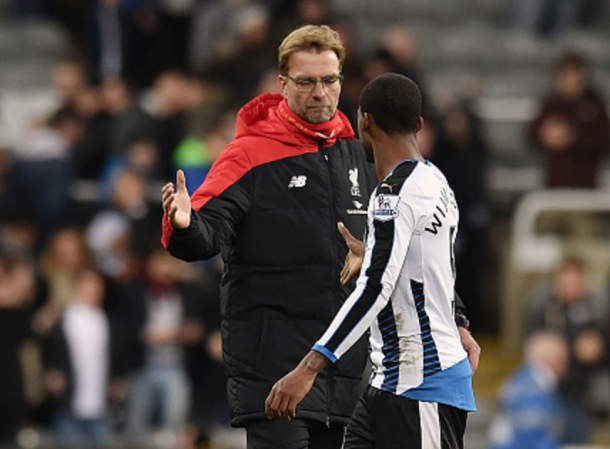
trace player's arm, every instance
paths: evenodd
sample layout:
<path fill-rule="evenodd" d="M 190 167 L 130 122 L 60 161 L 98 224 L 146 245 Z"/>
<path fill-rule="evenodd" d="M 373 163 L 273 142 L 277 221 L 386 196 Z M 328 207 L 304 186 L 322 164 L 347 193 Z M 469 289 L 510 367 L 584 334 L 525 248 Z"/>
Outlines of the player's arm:
<path fill-rule="evenodd" d="M 289 420 L 295 418 L 296 414 L 296 407 L 307 394 L 310 390 L 318 373 L 331 362 L 327 358 L 318 352 L 312 350 L 303 358 L 297 367 L 282 378 L 274 385 L 265 402 L 265 410 L 269 419 L 279 418 Z"/>
<path fill-rule="evenodd" d="M 481 348 L 469 331 L 469 322 L 466 312 L 466 308 L 460 296 L 455 291 L 455 306 L 454 317 L 459 331 L 461 342 L 468 355 L 470 365 L 473 373 L 477 370 L 481 351 Z M 358 276 L 361 269 L 364 257 L 364 243 L 353 236 L 342 223 L 338 223 L 338 229 L 345 240 L 349 250 L 341 274 L 341 284 L 345 285 Z"/>
<path fill-rule="evenodd" d="M 469 331 L 470 325 L 469 321 L 466 315 L 466 308 L 460 296 L 455 292 L 454 314 L 454 318 L 457 325 L 460 336 L 461 342 L 468 355 L 469 362 L 473 373 L 477 370 L 479 363 L 481 348 Z"/>

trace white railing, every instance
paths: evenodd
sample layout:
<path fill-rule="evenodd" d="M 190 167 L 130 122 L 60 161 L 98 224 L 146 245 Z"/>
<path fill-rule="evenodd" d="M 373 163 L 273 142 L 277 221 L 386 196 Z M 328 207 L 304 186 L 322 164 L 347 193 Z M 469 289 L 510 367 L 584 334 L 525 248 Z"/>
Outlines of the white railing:
<path fill-rule="evenodd" d="M 602 237 L 596 235 L 584 226 L 572 229 L 573 233 L 567 235 L 541 234 L 537 232 L 537 223 L 542 214 L 550 213 L 566 217 L 576 214 L 589 217 L 595 222 L 603 213 L 610 213 L 610 190 L 602 189 L 596 190 L 574 189 L 554 189 L 530 192 L 524 195 L 517 204 L 513 217 L 511 230 L 512 234 L 508 248 L 504 277 L 503 300 L 500 308 L 501 314 L 502 336 L 508 347 L 515 349 L 520 343 L 522 332 L 523 304 L 527 283 L 533 275 L 548 274 L 568 251 L 577 255 L 585 260 L 594 259 L 596 263 L 592 264 L 599 274 L 605 275 L 610 265 L 610 230 Z"/>

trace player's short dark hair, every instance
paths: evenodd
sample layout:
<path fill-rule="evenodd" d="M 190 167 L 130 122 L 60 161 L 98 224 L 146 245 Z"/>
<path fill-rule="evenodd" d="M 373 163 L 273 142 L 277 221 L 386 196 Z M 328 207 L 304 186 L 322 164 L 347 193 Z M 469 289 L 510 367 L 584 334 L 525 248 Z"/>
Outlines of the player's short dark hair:
<path fill-rule="evenodd" d="M 371 114 L 380 129 L 389 134 L 416 133 L 422 109 L 422 99 L 421 92 L 416 83 L 406 76 L 395 73 L 386 73 L 377 77 L 368 83 L 363 90 L 360 97 L 360 108 L 362 113 Z"/>

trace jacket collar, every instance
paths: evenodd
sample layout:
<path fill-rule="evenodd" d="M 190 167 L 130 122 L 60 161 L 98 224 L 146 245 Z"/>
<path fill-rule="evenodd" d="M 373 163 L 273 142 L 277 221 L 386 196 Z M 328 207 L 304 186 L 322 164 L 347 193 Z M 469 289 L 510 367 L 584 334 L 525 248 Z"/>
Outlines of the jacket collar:
<path fill-rule="evenodd" d="M 337 110 L 336 114 L 330 121 L 320 124 L 311 124 L 298 117 L 288 106 L 282 95 L 267 93 L 255 98 L 243 107 L 238 114 L 235 137 L 237 138 L 247 136 L 260 135 L 289 144 L 299 145 L 317 143 L 323 139 L 325 146 L 330 146 L 341 140 L 353 140 L 355 134 L 348 119 L 341 111 Z"/>

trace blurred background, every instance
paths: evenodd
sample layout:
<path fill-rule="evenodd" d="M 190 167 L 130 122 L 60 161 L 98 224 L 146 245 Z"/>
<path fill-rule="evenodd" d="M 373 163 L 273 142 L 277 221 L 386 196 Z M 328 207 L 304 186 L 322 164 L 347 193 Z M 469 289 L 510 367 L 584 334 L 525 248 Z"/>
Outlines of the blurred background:
<path fill-rule="evenodd" d="M 302 23 L 328 24 L 339 32 L 348 52 L 340 108 L 355 123 L 359 92 L 366 82 L 385 71 L 402 72 L 422 87 L 426 125 L 418 137 L 423 154 L 442 169 L 456 193 L 462 217 L 456 251 L 457 289 L 467 306 L 472 331 L 482 347 L 481 365 L 474 379 L 479 411 L 469 417 L 468 448 L 539 447 L 536 439 L 557 435 L 556 446 L 610 447 L 610 187 L 608 98 L 610 93 L 610 4 L 604 0 L 86 0 L 0 0 L 0 386 L 0 448 L 112 447 L 123 448 L 244 448 L 244 433 L 229 428 L 219 338 L 218 284 L 222 267 L 218 260 L 188 265 L 167 256 L 160 248 L 160 186 L 173 179 L 176 168 L 186 170 L 189 192 L 195 191 L 220 151 L 231 141 L 237 109 L 259 93 L 277 91 L 277 48 L 283 37 Z M 558 335 L 567 347 L 566 361 L 548 339 L 538 338 L 541 332 Z M 73 402 L 76 370 L 88 395 Z M 532 367 L 540 376 L 523 375 Z M 536 396 L 540 402 L 518 400 Z"/>

